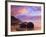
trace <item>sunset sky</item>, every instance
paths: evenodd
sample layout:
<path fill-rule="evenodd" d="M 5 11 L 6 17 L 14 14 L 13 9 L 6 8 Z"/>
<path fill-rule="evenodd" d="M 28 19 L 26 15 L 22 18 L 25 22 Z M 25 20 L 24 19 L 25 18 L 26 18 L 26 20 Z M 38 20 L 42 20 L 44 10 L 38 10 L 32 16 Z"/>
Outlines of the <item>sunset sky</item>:
<path fill-rule="evenodd" d="M 31 20 L 32 21 L 37 20 L 41 20 L 41 6 L 21 6 L 11 5 L 11 15 L 14 16 L 22 21 L 30 21 Z"/>

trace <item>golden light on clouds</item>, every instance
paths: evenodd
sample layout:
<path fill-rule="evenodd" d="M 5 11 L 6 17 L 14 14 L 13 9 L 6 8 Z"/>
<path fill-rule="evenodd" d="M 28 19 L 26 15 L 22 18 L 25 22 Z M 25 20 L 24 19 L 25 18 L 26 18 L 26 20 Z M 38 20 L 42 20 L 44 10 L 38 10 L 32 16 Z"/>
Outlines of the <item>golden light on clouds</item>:
<path fill-rule="evenodd" d="M 22 14 L 27 13 L 27 12 L 26 8 L 22 8 L 19 10 L 17 11 Z"/>

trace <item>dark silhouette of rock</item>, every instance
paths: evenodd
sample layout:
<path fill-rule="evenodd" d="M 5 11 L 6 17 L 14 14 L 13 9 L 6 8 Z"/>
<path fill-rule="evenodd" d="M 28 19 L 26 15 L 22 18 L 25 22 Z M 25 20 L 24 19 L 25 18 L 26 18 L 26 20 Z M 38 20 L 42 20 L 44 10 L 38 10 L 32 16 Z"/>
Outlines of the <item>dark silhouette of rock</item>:
<path fill-rule="evenodd" d="M 34 28 L 34 24 L 31 22 L 26 23 L 28 22 L 26 22 L 24 22 L 20 24 L 19 23 L 20 27 L 16 30 L 19 31 L 23 31 L 28 30 L 26 31 L 30 30 L 33 30 Z"/>
<path fill-rule="evenodd" d="M 25 23 L 21 23 L 23 24 L 20 24 L 20 28 L 26 28 L 26 27 Z"/>
<path fill-rule="evenodd" d="M 27 23 L 27 29 L 29 30 L 33 30 L 34 28 L 34 24 L 32 22 L 28 22 L 30 23 Z"/>
<path fill-rule="evenodd" d="M 19 31 L 25 31 L 26 27 L 27 26 L 23 23 L 19 24 L 21 26 L 17 29 L 15 30 Z"/>
<path fill-rule="evenodd" d="M 21 21 L 15 17 L 13 16 L 11 16 L 11 25 L 15 25 L 20 23 Z"/>

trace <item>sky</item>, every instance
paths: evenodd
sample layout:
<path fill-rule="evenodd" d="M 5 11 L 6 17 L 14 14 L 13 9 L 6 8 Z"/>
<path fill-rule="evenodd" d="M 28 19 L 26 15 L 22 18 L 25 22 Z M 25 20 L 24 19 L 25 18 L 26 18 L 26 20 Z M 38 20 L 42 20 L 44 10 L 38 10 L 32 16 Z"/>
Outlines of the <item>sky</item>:
<path fill-rule="evenodd" d="M 21 6 L 11 5 L 11 15 L 16 17 L 17 18 L 18 18 L 23 21 L 24 20 L 36 20 L 41 19 L 41 6 Z"/>

